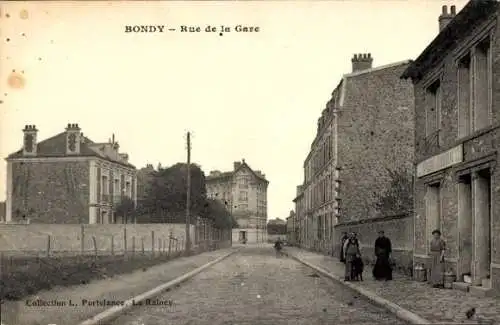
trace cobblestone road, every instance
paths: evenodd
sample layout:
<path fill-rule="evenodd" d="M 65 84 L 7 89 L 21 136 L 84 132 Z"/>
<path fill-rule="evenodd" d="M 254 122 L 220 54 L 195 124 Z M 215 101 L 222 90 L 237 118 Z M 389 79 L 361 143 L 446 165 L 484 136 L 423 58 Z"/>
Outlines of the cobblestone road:
<path fill-rule="evenodd" d="M 384 310 L 374 306 L 344 286 L 321 277 L 316 277 L 311 269 L 287 257 L 276 258 L 272 247 L 248 247 L 201 273 L 179 287 L 158 297 L 158 301 L 173 302 L 173 306 L 138 306 L 114 321 L 112 325 L 150 325 L 205 324 L 216 325 L 229 324 L 236 325 L 257 324 L 261 325 L 300 324 L 308 325 L 313 324 L 402 324 L 402 322 Z"/>

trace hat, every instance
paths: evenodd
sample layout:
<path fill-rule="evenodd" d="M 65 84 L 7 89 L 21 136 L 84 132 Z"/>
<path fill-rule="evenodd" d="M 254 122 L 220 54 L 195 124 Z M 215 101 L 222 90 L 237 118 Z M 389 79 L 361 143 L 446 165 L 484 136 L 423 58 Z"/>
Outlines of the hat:
<path fill-rule="evenodd" d="M 432 236 L 433 235 L 437 233 L 438 235 L 442 235 L 441 234 L 440 230 L 436 229 L 432 232 Z"/>

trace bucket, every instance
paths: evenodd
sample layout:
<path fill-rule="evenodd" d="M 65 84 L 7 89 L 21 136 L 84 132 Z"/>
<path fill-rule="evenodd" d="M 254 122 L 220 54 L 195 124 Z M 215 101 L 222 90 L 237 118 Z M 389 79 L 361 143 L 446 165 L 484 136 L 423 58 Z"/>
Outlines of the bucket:
<path fill-rule="evenodd" d="M 426 273 L 426 269 L 421 265 L 417 265 L 414 270 L 414 277 L 415 281 L 420 282 L 424 282 L 427 280 Z"/>

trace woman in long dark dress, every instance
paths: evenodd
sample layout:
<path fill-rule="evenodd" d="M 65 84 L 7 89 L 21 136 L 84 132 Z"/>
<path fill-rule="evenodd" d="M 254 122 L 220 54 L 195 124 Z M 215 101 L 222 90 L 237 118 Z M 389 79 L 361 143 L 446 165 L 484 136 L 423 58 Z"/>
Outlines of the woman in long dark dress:
<path fill-rule="evenodd" d="M 340 261 L 344 263 L 345 263 L 345 254 L 344 249 L 345 241 L 348 239 L 347 232 L 343 232 L 342 235 L 341 241 L 340 254 Z"/>
<path fill-rule="evenodd" d="M 390 256 L 392 252 L 392 247 L 391 242 L 389 238 L 385 237 L 384 231 L 379 231 L 379 236 L 376 240 L 374 245 L 375 249 L 376 262 L 373 271 L 373 275 L 376 280 L 380 280 L 384 279 L 387 281 L 392 280 L 392 268 L 390 262 Z"/>
<path fill-rule="evenodd" d="M 432 259 L 431 262 L 431 269 L 430 282 L 433 287 L 439 288 L 444 286 L 444 271 L 445 266 L 444 262 L 444 258 L 446 247 L 446 243 L 441 238 L 441 232 L 437 229 L 432 232 L 433 238 L 430 243 L 430 254 Z"/>

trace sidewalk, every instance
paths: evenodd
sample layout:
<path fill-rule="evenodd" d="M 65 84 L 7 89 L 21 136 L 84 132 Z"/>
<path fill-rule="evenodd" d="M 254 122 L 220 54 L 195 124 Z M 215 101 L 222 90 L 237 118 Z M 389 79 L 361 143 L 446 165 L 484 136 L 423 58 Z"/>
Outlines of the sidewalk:
<path fill-rule="evenodd" d="M 433 323 L 472 323 L 466 319 L 465 312 L 472 307 L 476 308 L 477 314 L 482 318 L 490 320 L 500 324 L 500 298 L 479 298 L 462 291 L 447 289 L 436 289 L 429 287 L 426 283 L 416 282 L 403 275 L 395 273 L 393 281 L 375 281 L 371 275 L 372 267 L 367 265 L 363 273 L 364 282 L 349 282 L 354 286 L 363 289 L 389 301 Z M 293 247 L 286 247 L 285 252 L 292 256 L 316 266 L 342 279 L 344 278 L 344 265 L 335 258 Z"/>
<path fill-rule="evenodd" d="M 2 322 L 7 325 L 26 325 L 55 324 L 59 325 L 76 324 L 101 312 L 112 306 L 107 306 L 47 307 L 40 307 L 26 306 L 26 300 L 61 301 L 67 302 L 71 299 L 73 303 L 81 303 L 82 299 L 93 300 L 124 301 L 181 276 L 214 260 L 230 252 L 233 248 L 229 248 L 216 251 L 212 251 L 193 256 L 175 259 L 166 263 L 154 266 L 144 271 L 140 270 L 132 273 L 101 280 L 93 281 L 86 285 L 55 288 L 49 291 L 44 291 L 18 302 L 8 301 L 1 305 L 1 312 Z"/>

